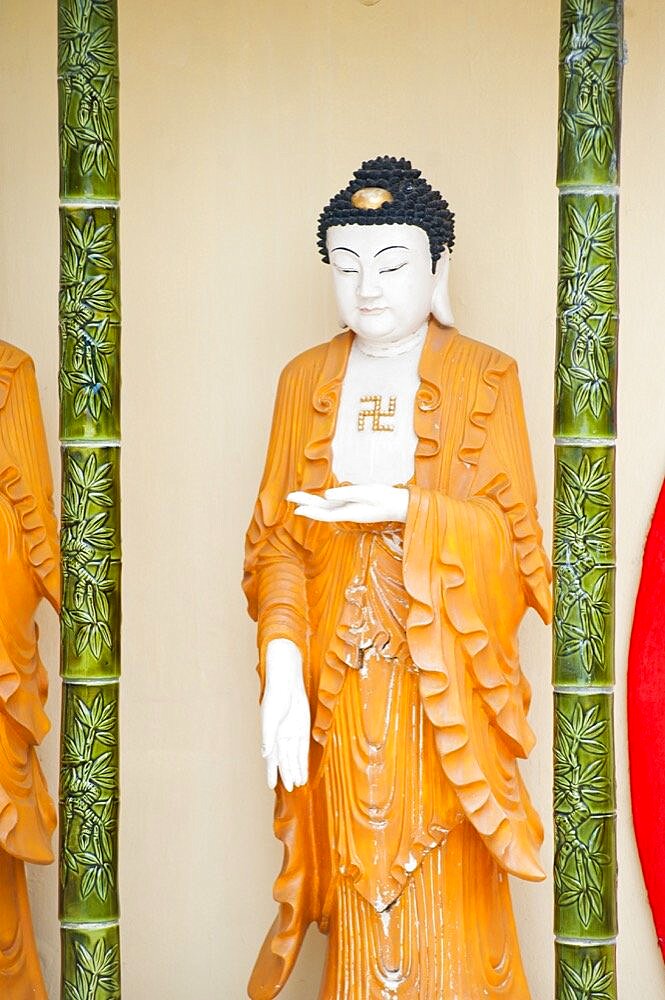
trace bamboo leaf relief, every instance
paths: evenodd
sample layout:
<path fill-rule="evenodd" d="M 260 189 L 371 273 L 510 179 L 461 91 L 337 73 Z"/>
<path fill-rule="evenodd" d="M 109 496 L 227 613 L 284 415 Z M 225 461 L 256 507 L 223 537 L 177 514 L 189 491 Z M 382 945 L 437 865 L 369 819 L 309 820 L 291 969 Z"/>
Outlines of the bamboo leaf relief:
<path fill-rule="evenodd" d="M 113 637 L 110 626 L 111 608 L 109 596 L 117 588 L 112 573 L 115 532 L 110 523 L 110 509 L 113 505 L 113 482 L 111 462 L 99 462 L 96 454 L 92 451 L 84 461 L 69 453 L 67 466 L 69 474 L 65 479 L 62 505 L 61 549 L 63 588 L 65 599 L 61 614 L 63 633 L 69 633 L 78 656 L 88 649 L 97 660 L 105 647 L 113 649 Z M 95 512 L 96 507 L 106 508 L 100 512 Z"/>
<path fill-rule="evenodd" d="M 615 805 L 611 708 L 604 695 L 589 695 L 581 697 L 575 693 L 557 695 L 555 705 L 554 772 L 554 806 L 555 828 L 554 878 L 556 893 L 557 924 L 560 929 L 578 925 L 591 934 L 591 923 L 595 932 L 610 930 L 614 919 L 613 882 L 615 878 L 613 816 Z"/>
<path fill-rule="evenodd" d="M 573 658 L 581 664 L 588 679 L 603 666 L 608 618 L 611 611 L 608 590 L 609 573 L 602 573 L 596 577 L 594 573 L 583 573 L 578 565 L 557 568 L 556 614 L 554 629 L 558 656 L 562 658 Z"/>
<path fill-rule="evenodd" d="M 559 964 L 560 976 L 562 983 L 562 1000 L 613 1000 L 613 991 L 614 973 L 612 969 L 608 970 L 606 958 L 601 958 L 594 962 L 590 956 L 586 956 L 578 968 L 561 960 Z"/>
<path fill-rule="evenodd" d="M 607 801 L 610 787 L 606 761 L 608 734 L 608 720 L 599 719 L 600 706 L 595 704 L 585 712 L 578 701 L 570 718 L 560 709 L 556 712 L 557 734 L 554 750 L 554 806 L 556 811 L 575 817 L 578 823 L 587 818 L 595 809 L 602 808 Z M 582 762 L 580 751 L 584 751 L 590 759 L 586 764 Z"/>
<path fill-rule="evenodd" d="M 554 432 L 556 440 L 554 524 L 554 618 L 553 679 L 555 686 L 554 765 L 556 1000 L 616 1000 L 617 870 L 612 688 L 614 681 L 615 502 L 616 379 L 619 318 L 618 247 L 617 234 L 622 72 L 623 64 L 623 0 L 562 0 L 559 75 L 559 149 L 557 172 L 559 195 L 559 254 Z"/>
<path fill-rule="evenodd" d="M 557 466 L 557 488 L 555 502 L 554 561 L 556 571 L 554 632 L 556 655 L 559 660 L 571 659 L 580 665 L 589 681 L 605 663 L 612 607 L 611 600 L 613 592 L 611 566 L 613 561 L 614 541 L 611 492 L 612 470 L 607 456 L 591 457 L 586 451 L 581 457 L 567 461 L 560 456 Z"/>
<path fill-rule="evenodd" d="M 565 202 L 565 225 L 561 240 L 558 294 L 559 345 L 556 365 L 555 386 L 557 404 L 567 394 L 571 397 L 572 415 L 577 418 L 587 409 L 596 421 L 612 406 L 615 339 L 612 320 L 616 307 L 616 224 L 614 207 L 602 213 L 598 201 L 594 200 L 584 215 L 572 201 Z"/>
<path fill-rule="evenodd" d="M 117 291 L 113 284 L 115 237 L 112 224 L 97 225 L 91 212 L 80 228 L 71 216 L 64 217 L 60 288 L 60 318 L 61 352 L 60 387 L 62 395 L 71 397 L 73 413 L 77 418 L 84 414 L 94 421 L 99 421 L 103 411 L 110 411 L 114 405 L 110 361 L 115 356 L 116 344 Z"/>
<path fill-rule="evenodd" d="M 118 722 L 116 700 L 105 701 L 100 690 L 89 707 L 82 698 L 74 695 L 70 723 L 64 737 L 61 770 L 61 794 L 63 825 L 60 879 L 64 889 L 71 874 L 78 876 L 83 900 L 95 894 L 99 900 L 106 901 L 110 890 L 115 888 L 114 837 L 117 827 L 117 770 L 116 761 Z"/>
<path fill-rule="evenodd" d="M 120 1000 L 120 978 L 119 951 L 117 944 L 107 947 L 103 939 L 99 939 L 91 953 L 82 942 L 76 941 L 74 945 L 76 957 L 75 982 L 65 980 L 64 985 L 65 1000 Z"/>
<path fill-rule="evenodd" d="M 555 818 L 555 848 L 554 881 L 557 892 L 557 901 L 559 909 L 574 908 L 583 928 L 588 929 L 594 916 L 599 923 L 605 920 L 604 894 L 606 887 L 604 871 L 610 863 L 610 853 L 606 848 L 603 821 L 583 821 L 578 826 L 576 814 L 557 814 Z"/>
<path fill-rule="evenodd" d="M 115 74 L 117 50 L 114 28 L 115 11 L 112 4 L 95 0 L 59 0 L 59 73 L 61 81 L 60 149 L 63 172 L 68 173 L 71 156 L 78 156 L 79 171 L 84 175 L 96 172 L 103 180 L 116 165 L 118 95 Z"/>
<path fill-rule="evenodd" d="M 619 32 L 613 3 L 600 3 L 596 0 L 565 0 L 562 13 L 561 52 L 561 93 L 559 127 L 559 144 L 561 152 L 568 143 L 578 163 L 590 157 L 599 165 L 611 164 L 615 156 L 615 135 L 617 124 L 617 61 L 619 57 Z"/>
<path fill-rule="evenodd" d="M 58 0 L 58 77 L 60 160 L 60 430 L 63 449 L 61 542 L 62 562 L 61 669 L 64 682 L 61 740 L 60 835 L 61 1000 L 120 1000 L 120 947 L 117 872 L 119 790 L 118 727 L 121 619 L 120 474 L 120 280 L 118 226 L 118 103 L 117 0 Z"/>

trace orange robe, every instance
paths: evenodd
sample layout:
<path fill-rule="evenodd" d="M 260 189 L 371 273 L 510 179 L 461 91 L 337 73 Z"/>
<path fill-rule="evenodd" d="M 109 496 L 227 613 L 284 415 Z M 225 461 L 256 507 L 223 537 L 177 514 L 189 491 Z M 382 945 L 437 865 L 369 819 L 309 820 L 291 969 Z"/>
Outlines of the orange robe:
<path fill-rule="evenodd" d="M 57 817 L 34 749 L 51 727 L 43 709 L 47 692 L 47 675 L 38 653 L 35 611 L 44 596 L 57 608 L 59 604 L 59 571 L 57 531 L 53 507 L 51 475 L 33 366 L 28 355 L 0 340 L 0 996 L 5 1000 L 47 1000 L 33 934 L 23 862 L 50 863 L 53 859 L 50 843 Z"/>
<path fill-rule="evenodd" d="M 309 784 L 288 794 L 278 783 L 274 832 L 284 843 L 284 865 L 274 887 L 279 912 L 259 955 L 248 989 L 253 1000 L 276 997 L 289 975 L 307 927 L 314 920 L 331 938 L 320 1000 L 464 1000 L 528 998 L 511 909 L 507 873 L 533 880 L 544 877 L 538 858 L 543 830 L 519 775 L 516 759 L 527 757 L 535 740 L 526 720 L 530 691 L 519 664 L 516 630 L 529 604 L 548 622 L 551 616 L 550 567 L 542 547 L 529 449 L 515 364 L 509 357 L 431 321 L 422 354 L 413 420 L 418 440 L 406 525 L 330 525 L 295 517 L 285 497 L 292 490 L 320 491 L 334 485 L 330 447 L 352 335 L 349 331 L 291 361 L 280 379 L 266 467 L 247 540 L 245 586 L 250 613 L 258 622 L 259 670 L 263 686 L 265 647 L 272 638 L 290 637 L 301 649 L 313 720 Z"/>

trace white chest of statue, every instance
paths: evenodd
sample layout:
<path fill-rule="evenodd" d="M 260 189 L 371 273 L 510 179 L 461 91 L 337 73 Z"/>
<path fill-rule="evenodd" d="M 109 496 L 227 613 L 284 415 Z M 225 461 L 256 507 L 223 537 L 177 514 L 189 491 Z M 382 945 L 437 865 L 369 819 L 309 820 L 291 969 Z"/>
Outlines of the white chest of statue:
<path fill-rule="evenodd" d="M 413 421 L 415 397 L 419 387 L 418 367 L 425 337 L 424 329 L 415 334 L 406 345 L 397 345 L 381 354 L 356 337 L 352 346 L 343 383 L 332 446 L 334 475 L 339 482 L 394 485 L 408 483 L 414 472 L 414 458 L 417 441 Z"/>

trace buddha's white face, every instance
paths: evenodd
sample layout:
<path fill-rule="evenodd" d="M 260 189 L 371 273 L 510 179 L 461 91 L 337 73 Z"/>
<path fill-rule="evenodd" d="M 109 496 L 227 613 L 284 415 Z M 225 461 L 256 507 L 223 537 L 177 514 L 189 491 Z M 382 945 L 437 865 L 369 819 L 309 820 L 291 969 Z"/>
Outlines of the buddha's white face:
<path fill-rule="evenodd" d="M 433 274 L 428 235 L 420 227 L 406 224 L 386 224 L 364 225 L 331 226 L 327 234 L 327 247 L 332 270 L 340 321 L 369 343 L 379 346 L 397 344 L 414 334 L 426 324 L 430 314 L 435 291 L 441 280 L 439 269 Z"/>

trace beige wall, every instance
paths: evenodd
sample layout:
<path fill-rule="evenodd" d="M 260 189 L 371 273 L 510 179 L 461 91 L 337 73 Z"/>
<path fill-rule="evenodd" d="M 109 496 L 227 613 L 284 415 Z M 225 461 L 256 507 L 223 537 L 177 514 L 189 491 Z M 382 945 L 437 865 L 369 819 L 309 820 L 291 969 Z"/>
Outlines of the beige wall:
<path fill-rule="evenodd" d="M 277 371 L 291 355 L 336 331 L 327 271 L 316 258 L 314 230 L 317 212 L 363 158 L 385 152 L 409 156 L 446 194 L 457 214 L 459 240 L 454 255 L 454 304 L 463 332 L 493 342 L 519 359 L 546 532 L 550 535 L 552 367 L 556 253 L 555 134 L 558 1 L 552 0 L 385 0 L 370 8 L 355 0 L 220 0 L 120 0 L 122 96 L 124 371 L 124 536 L 125 552 L 122 869 L 124 996 L 131 1000 L 238 999 L 273 909 L 270 888 L 280 857 L 270 831 L 272 805 L 259 756 L 253 635 L 239 592 L 243 535 L 260 471 Z M 665 287 L 660 272 L 665 255 L 662 192 L 665 13 L 659 0 L 631 0 L 626 13 L 631 59 L 626 78 L 623 201 L 623 305 L 619 479 L 618 692 L 621 899 L 620 975 L 623 997 L 657 1000 L 665 986 L 632 840 L 625 755 L 624 684 L 625 651 L 644 535 L 664 470 Z M 36 357 L 54 463 L 57 459 L 57 166 L 55 80 L 55 6 L 54 0 L 0 0 L 0 337 L 20 343 Z M 551 807 L 549 637 L 533 616 L 523 626 L 523 658 L 534 687 L 533 723 L 541 742 L 525 771 L 547 825 Z M 515 885 L 515 900 L 535 1000 L 552 995 L 551 888 Z M 55 870 L 35 871 L 31 880 L 37 928 L 51 995 L 57 997 L 58 953 Z M 312 1000 L 323 951 L 313 935 L 284 998 Z M 44 650 L 52 675 L 51 714 L 58 715 L 56 624 L 44 613 Z M 56 788 L 57 724 L 41 753 L 52 787 Z"/>

